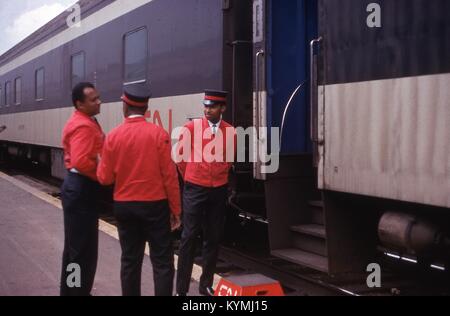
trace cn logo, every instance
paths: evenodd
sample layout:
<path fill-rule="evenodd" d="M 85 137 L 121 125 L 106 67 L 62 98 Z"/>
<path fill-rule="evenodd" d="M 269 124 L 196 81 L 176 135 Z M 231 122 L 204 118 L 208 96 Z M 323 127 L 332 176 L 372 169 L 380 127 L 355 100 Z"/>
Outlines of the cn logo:
<path fill-rule="evenodd" d="M 367 17 L 367 26 L 370 28 L 381 28 L 381 6 L 377 3 L 370 3 L 367 7 L 367 12 L 371 14 Z"/>
<path fill-rule="evenodd" d="M 81 288 L 81 269 L 79 265 L 77 264 L 72 263 L 67 266 L 66 272 L 70 272 L 71 273 L 67 276 L 66 283 L 68 288 Z"/>
<path fill-rule="evenodd" d="M 367 272 L 371 272 L 367 278 L 367 286 L 370 288 L 381 288 L 381 269 L 380 265 L 375 263 L 370 263 L 367 268 Z"/>
<path fill-rule="evenodd" d="M 219 287 L 218 296 L 238 296 L 238 290 L 235 290 L 230 287 L 224 284 L 223 284 Z"/>

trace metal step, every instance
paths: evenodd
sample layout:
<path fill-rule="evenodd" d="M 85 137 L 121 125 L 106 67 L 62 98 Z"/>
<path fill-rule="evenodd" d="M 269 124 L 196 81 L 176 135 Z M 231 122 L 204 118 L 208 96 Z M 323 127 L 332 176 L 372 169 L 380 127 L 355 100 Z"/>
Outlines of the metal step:
<path fill-rule="evenodd" d="M 325 257 L 308 252 L 303 251 L 298 249 L 294 249 L 283 249 L 272 251 L 272 255 L 303 266 L 327 273 L 328 273 L 328 259 Z"/>
<path fill-rule="evenodd" d="M 310 208 L 311 212 L 311 222 L 315 224 L 322 225 L 326 224 L 325 223 L 324 219 L 323 202 L 321 201 L 309 201 L 308 204 Z"/>
<path fill-rule="evenodd" d="M 311 222 L 318 225 L 324 225 L 325 223 L 323 211 L 323 209 L 317 208 L 311 208 Z"/>
<path fill-rule="evenodd" d="M 293 233 L 292 240 L 292 246 L 301 250 L 313 253 L 322 256 L 326 257 L 327 255 L 327 248 L 325 239 L 319 238 L 312 236 L 302 235 L 304 234 Z"/>
<path fill-rule="evenodd" d="M 324 239 L 326 239 L 325 226 L 321 225 L 313 224 L 307 224 L 303 225 L 291 226 L 291 231 L 298 233 L 312 236 Z"/>
<path fill-rule="evenodd" d="M 292 235 L 292 242 L 293 246 L 301 250 L 307 251 L 319 255 L 326 257 L 327 255 L 326 240 L 325 227 L 321 225 L 307 224 L 309 225 L 300 225 L 291 227 Z"/>

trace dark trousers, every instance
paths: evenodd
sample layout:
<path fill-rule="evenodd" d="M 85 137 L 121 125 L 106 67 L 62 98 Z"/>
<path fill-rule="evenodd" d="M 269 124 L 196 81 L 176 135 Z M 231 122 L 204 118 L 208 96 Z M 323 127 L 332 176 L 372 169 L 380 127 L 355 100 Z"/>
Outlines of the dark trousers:
<path fill-rule="evenodd" d="M 114 211 L 118 224 L 119 237 L 122 250 L 121 265 L 121 277 L 122 291 L 124 296 L 141 296 L 141 275 L 146 242 L 148 242 L 150 247 L 150 258 L 153 268 L 155 296 L 172 296 L 173 292 L 174 267 L 173 258 L 173 248 L 172 237 L 170 227 L 170 211 L 167 200 L 155 202 L 115 202 Z"/>
<path fill-rule="evenodd" d="M 203 237 L 202 258 L 202 275 L 200 281 L 200 287 L 212 287 L 220 243 L 222 237 L 225 220 L 226 210 L 227 186 L 216 188 L 207 188 L 195 185 L 187 182 L 184 187 L 183 198 L 183 216 L 182 220 L 183 226 L 178 264 L 177 279 L 177 293 L 184 294 L 188 293 L 195 255 L 196 245 L 196 240 L 201 232 Z"/>
<path fill-rule="evenodd" d="M 79 174 L 68 173 L 64 181 L 61 193 L 64 217 L 64 234 L 65 234 L 61 276 L 60 293 L 63 296 L 86 296 L 90 295 L 93 285 L 97 266 L 98 248 L 98 204 L 97 200 L 98 196 L 99 184 Z M 80 272 L 79 278 L 81 282 L 77 284 L 76 280 L 78 277 L 76 273 Z M 78 265 L 79 270 L 73 267 L 73 264 Z M 71 280 L 68 285 L 67 280 Z"/>

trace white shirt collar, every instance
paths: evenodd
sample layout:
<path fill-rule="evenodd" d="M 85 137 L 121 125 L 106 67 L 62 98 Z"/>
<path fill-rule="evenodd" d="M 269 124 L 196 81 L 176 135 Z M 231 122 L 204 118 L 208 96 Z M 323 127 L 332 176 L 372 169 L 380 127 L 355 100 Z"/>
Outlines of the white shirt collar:
<path fill-rule="evenodd" d="M 217 127 L 215 128 L 219 128 L 222 120 L 221 118 L 218 123 L 215 124 L 210 121 L 208 119 L 208 123 L 211 129 L 212 128 L 213 128 L 214 125 Z"/>
<path fill-rule="evenodd" d="M 132 118 L 144 117 L 144 115 L 140 115 L 136 114 L 134 115 L 127 116 L 129 117 L 127 118 L 134 119 Z"/>

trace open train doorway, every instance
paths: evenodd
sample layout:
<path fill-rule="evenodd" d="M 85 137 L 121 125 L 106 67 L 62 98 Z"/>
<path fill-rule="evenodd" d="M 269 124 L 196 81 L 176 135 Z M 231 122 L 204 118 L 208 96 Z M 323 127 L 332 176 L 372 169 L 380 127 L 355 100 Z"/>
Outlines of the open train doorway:
<path fill-rule="evenodd" d="M 280 158 L 278 171 L 271 173 L 264 173 L 264 163 L 259 160 L 255 166 L 254 177 L 265 181 L 266 201 L 269 241 L 271 254 L 301 265 L 327 272 L 327 258 L 325 228 L 320 193 L 317 189 L 316 181 L 317 173 L 314 167 L 310 104 L 311 69 L 310 44 L 317 36 L 317 1 L 296 0 L 272 1 L 254 0 L 254 7 L 254 113 L 255 125 L 268 127 L 268 137 L 258 135 L 257 146 L 273 147 L 273 141 L 279 141 Z M 273 133 L 277 131 L 272 128 L 278 128 L 278 134 L 275 138 Z"/>

